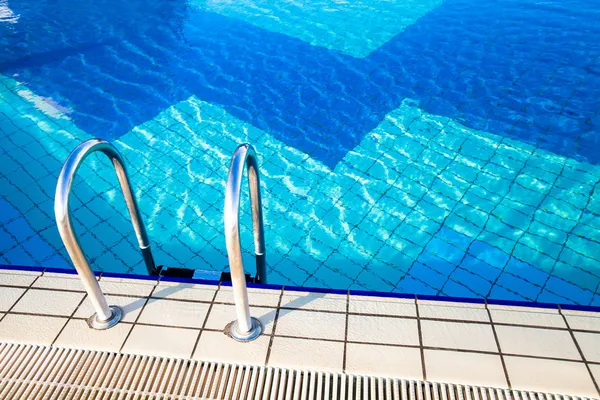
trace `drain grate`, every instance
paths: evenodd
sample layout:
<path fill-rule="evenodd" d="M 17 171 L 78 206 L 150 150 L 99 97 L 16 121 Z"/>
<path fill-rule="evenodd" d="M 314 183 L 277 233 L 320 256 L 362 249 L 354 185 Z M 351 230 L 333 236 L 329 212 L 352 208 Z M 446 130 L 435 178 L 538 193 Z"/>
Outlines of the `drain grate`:
<path fill-rule="evenodd" d="M 311 371 L 302 371 L 270 367 L 248 366 L 96 351 L 31 345 L 0 343 L 0 399 L 111 399 L 180 400 L 203 399 L 236 400 L 464 400 L 574 400 L 579 398 L 498 389 L 340 374 Z"/>

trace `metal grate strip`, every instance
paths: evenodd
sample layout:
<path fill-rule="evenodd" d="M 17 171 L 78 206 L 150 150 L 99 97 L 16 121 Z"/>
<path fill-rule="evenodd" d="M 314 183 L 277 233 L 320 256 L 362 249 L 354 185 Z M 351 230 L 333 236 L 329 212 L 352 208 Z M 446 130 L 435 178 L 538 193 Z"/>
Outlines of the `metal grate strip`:
<path fill-rule="evenodd" d="M 363 376 L 359 376 L 313 371 L 300 371 L 281 368 L 235 365 L 178 359 L 31 345 L 0 343 L 0 400 L 59 399 L 108 399 L 131 400 L 139 399 L 156 400 L 160 399 L 185 400 L 213 399 L 218 400 L 323 400 L 327 399 L 388 400 L 588 400 L 569 396 L 561 396 L 501 389 Z"/>

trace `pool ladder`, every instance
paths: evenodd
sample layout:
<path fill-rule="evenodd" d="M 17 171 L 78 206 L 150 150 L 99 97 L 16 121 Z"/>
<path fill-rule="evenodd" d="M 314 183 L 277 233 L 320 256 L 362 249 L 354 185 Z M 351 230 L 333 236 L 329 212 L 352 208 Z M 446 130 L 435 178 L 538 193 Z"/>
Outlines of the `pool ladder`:
<path fill-rule="evenodd" d="M 144 223 L 122 158 L 117 149 L 107 141 L 99 139 L 91 139 L 83 142 L 74 149 L 65 162 L 59 175 L 55 197 L 54 210 L 59 233 L 94 308 L 95 312 L 88 320 L 88 325 L 95 329 L 107 329 L 117 324 L 123 316 L 123 310 L 116 305 L 109 306 L 97 280 L 89 265 L 74 231 L 69 206 L 69 201 L 74 178 L 83 161 L 93 152 L 101 152 L 109 158 L 115 169 L 133 225 L 142 255 L 149 275 L 159 276 L 161 269 L 155 264 Z M 231 162 L 226 186 L 224 216 L 225 238 L 237 318 L 225 327 L 225 333 L 237 341 L 250 341 L 258 337 L 263 331 L 263 327 L 259 320 L 250 316 L 246 279 L 242 257 L 239 230 L 239 213 L 243 172 L 247 168 L 250 195 L 258 282 L 266 284 L 266 264 L 263 217 L 260 188 L 260 178 L 256 152 L 251 144 L 242 144 L 235 150 Z"/>

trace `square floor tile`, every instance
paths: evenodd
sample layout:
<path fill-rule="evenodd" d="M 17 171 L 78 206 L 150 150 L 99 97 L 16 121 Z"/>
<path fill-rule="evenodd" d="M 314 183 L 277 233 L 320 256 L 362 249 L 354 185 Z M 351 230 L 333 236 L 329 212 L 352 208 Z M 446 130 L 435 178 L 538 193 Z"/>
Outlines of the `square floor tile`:
<path fill-rule="evenodd" d="M 424 318 L 443 319 L 447 320 L 470 321 L 489 322 L 490 320 L 489 316 L 484 304 L 455 303 L 447 302 L 418 300 L 419 313 L 419 317 Z"/>
<path fill-rule="evenodd" d="M 139 319 L 138 322 L 147 324 L 164 325 L 184 327 L 200 328 L 203 326 L 209 306 L 209 304 L 203 303 L 191 302 L 175 300 L 159 299 L 150 299 L 145 306 Z"/>
<path fill-rule="evenodd" d="M 589 365 L 592 375 L 597 383 L 600 383 L 600 364 L 589 364 Z"/>
<path fill-rule="evenodd" d="M 348 320 L 348 341 L 389 344 L 414 345 L 419 345 L 418 327 L 417 320 L 404 318 L 355 315 L 349 315 Z"/>
<path fill-rule="evenodd" d="M 289 368 L 299 368 L 332 372 L 342 372 L 344 344 L 341 342 L 334 342 L 306 339 L 302 339 L 274 337 L 268 365 L 273 366 Z"/>
<path fill-rule="evenodd" d="M 193 357 L 194 359 L 208 361 L 216 361 L 230 363 L 237 363 L 257 365 L 264 365 L 270 340 L 270 336 L 263 335 L 253 341 L 246 343 L 239 342 L 231 338 L 220 332 L 202 331 L 198 345 Z"/>
<path fill-rule="evenodd" d="M 521 327 L 503 326 L 497 325 L 496 328 L 501 349 L 504 354 L 521 355 L 526 355 L 567 359 L 580 360 L 581 358 L 569 332 L 569 331 Z"/>
<path fill-rule="evenodd" d="M 60 331 L 67 321 L 68 318 L 39 316 L 35 315 L 29 315 L 7 314 L 0 322 L 0 341 L 35 344 L 42 345 L 50 345 L 58 335 Z"/>
<path fill-rule="evenodd" d="M 278 307 L 281 291 L 279 290 L 248 288 L 248 296 L 249 304 L 255 306 Z M 233 292 L 231 287 L 226 286 L 220 288 L 215 300 L 215 302 L 232 304 L 234 303 Z"/>
<path fill-rule="evenodd" d="M 508 388 L 500 356 L 496 355 L 464 352 L 436 350 L 430 350 L 424 349 L 425 367 L 428 380 L 458 384 L 482 385 L 503 388 Z"/>
<path fill-rule="evenodd" d="M 33 287 L 38 288 L 50 289 L 67 290 L 85 292 L 85 289 L 81 280 L 78 275 L 60 274 L 45 273 L 45 274 L 38 278 L 33 285 Z"/>
<path fill-rule="evenodd" d="M 55 346 L 69 347 L 83 349 L 113 351 L 119 351 L 132 327 L 132 324 L 121 322 L 109 329 L 103 330 L 98 330 L 90 328 L 85 320 L 72 319 L 67 324 L 55 342 Z"/>
<path fill-rule="evenodd" d="M 37 277 L 41 275 L 41 272 L 12 270 L 0 270 L 0 285 L 11 286 L 17 286 L 28 287 L 34 282 Z"/>
<path fill-rule="evenodd" d="M 330 294 L 306 292 L 284 291 L 281 302 L 281 307 L 300 309 L 331 311 L 346 313 L 346 295 Z"/>
<path fill-rule="evenodd" d="M 487 324 L 469 323 L 445 322 L 422 320 L 421 325 L 423 341 L 423 345 L 427 347 L 432 347 L 452 349 L 474 350 L 481 351 L 498 352 L 498 348 L 495 339 L 491 325 Z"/>
<path fill-rule="evenodd" d="M 398 347 L 364 344 L 348 343 L 346 351 L 346 373 L 355 374 L 372 375 L 384 377 L 397 377 L 423 380 L 423 374 L 420 350 L 416 348 Z"/>
<path fill-rule="evenodd" d="M 588 362 L 600 362 L 600 333 L 574 332 L 575 338 L 580 347 L 581 351 Z"/>
<path fill-rule="evenodd" d="M 135 322 L 137 317 L 148 298 L 129 297 L 110 295 L 105 295 L 106 298 L 109 305 L 115 305 L 120 307 L 124 314 L 122 321 L 127 322 Z M 75 318 L 88 318 L 93 315 L 95 311 L 90 301 L 86 299 L 77 310 L 74 315 Z"/>
<path fill-rule="evenodd" d="M 199 330 L 195 329 L 189 329 L 140 325 L 136 325 L 132 331 L 124 346 L 122 351 L 126 353 L 184 358 L 189 358 L 199 334 Z"/>
<path fill-rule="evenodd" d="M 23 288 L 9 287 L 0 287 L 0 311 L 8 311 L 15 303 L 23 293 L 27 290 Z"/>
<path fill-rule="evenodd" d="M 75 311 L 84 296 L 84 293 L 69 292 L 65 292 L 53 290 L 29 289 L 13 308 L 13 312 L 18 312 L 40 314 L 50 315 L 69 316 Z"/>
<path fill-rule="evenodd" d="M 217 286 L 203 285 L 169 282 L 161 282 L 153 292 L 152 297 L 185 300 L 199 301 L 208 302 L 212 302 L 215 293 L 217 289 Z"/>
<path fill-rule="evenodd" d="M 102 277 L 99 282 L 102 290 L 104 294 L 124 295 L 128 295 L 140 297 L 146 297 L 150 295 L 156 284 L 156 281 L 152 280 L 139 280 L 116 278 L 112 278 Z"/>
<path fill-rule="evenodd" d="M 285 310 L 281 309 L 279 313 L 276 330 L 276 335 L 316 338 L 339 340 L 344 340 L 345 336 L 345 330 L 346 318 L 345 314 L 335 313 L 327 313 L 314 311 L 294 310 Z"/>
<path fill-rule="evenodd" d="M 493 305 L 489 305 L 490 312 L 494 323 L 500 323 L 518 325 L 522 325 L 546 327 L 567 328 L 563 318 L 560 314 L 557 309 L 530 308 L 528 307 L 513 307 Z"/>
<path fill-rule="evenodd" d="M 589 373 L 586 368 L 584 363 L 579 362 L 550 360 L 521 357 L 505 356 L 504 358 L 510 380 L 513 388 L 517 389 L 582 396 L 597 397 L 598 393 L 594 386 Z"/>
<path fill-rule="evenodd" d="M 208 329 L 224 330 L 225 326 L 237 318 L 236 313 L 235 306 L 227 304 L 213 304 L 205 327 Z M 255 318 L 259 319 L 263 325 L 265 335 L 271 334 L 276 314 L 276 309 L 263 307 L 252 306 L 250 309 L 250 315 Z"/>
<path fill-rule="evenodd" d="M 600 313 L 596 312 L 585 312 L 566 310 L 561 311 L 566 318 L 570 328 L 574 330 L 584 330 L 595 331 L 600 332 Z"/>
<path fill-rule="evenodd" d="M 401 316 L 416 317 L 416 307 L 414 299 L 391 298 L 379 297 L 350 295 L 349 302 L 349 312 L 356 313 Z"/>

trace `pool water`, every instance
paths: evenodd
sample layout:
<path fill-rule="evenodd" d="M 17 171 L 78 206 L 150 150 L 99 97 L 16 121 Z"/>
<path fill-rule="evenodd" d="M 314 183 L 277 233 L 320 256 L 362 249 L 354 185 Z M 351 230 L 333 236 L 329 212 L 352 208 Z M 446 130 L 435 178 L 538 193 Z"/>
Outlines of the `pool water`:
<path fill-rule="evenodd" d="M 0 264 L 70 267 L 53 220 L 53 197 L 58 173 L 69 152 L 83 140 L 97 136 L 114 142 L 126 159 L 158 264 L 219 272 L 227 267 L 222 224 L 224 189 L 230 157 L 239 143 L 252 142 L 259 154 L 262 177 L 269 282 L 287 285 L 516 300 L 600 305 L 600 150 L 600 3 L 592 0 L 538 1 L 521 0 L 317 1 L 134 0 L 130 1 L 0 0 Z M 74 189 L 73 213 L 80 239 L 94 270 L 141 273 L 145 270 L 113 171 L 101 156 L 91 156 L 81 170 Z M 242 237 L 247 269 L 252 270 L 251 222 L 247 211 L 242 219 Z"/>

